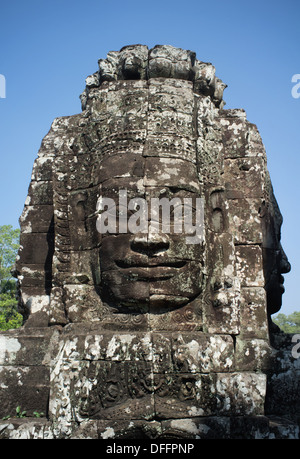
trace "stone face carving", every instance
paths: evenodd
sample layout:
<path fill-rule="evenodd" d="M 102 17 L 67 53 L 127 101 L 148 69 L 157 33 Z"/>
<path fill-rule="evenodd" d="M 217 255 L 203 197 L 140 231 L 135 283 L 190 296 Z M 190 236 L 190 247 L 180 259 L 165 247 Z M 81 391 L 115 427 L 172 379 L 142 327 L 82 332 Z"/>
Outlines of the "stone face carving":
<path fill-rule="evenodd" d="M 133 159 L 135 168 L 138 161 L 139 178 L 131 175 L 132 165 L 128 165 L 127 153 L 123 157 L 117 156 L 104 161 L 104 168 L 109 171 L 114 170 L 114 164 L 118 161 L 118 172 L 123 177 L 112 180 L 108 177 L 101 186 L 100 201 L 104 195 L 118 204 L 119 228 L 114 234 L 103 235 L 100 251 L 101 296 L 114 306 L 123 306 L 122 310 L 151 312 L 156 313 L 175 308 L 186 304 L 199 295 L 203 284 L 204 252 L 202 244 L 183 244 L 185 237 L 184 232 L 177 233 L 173 232 L 176 221 L 176 209 L 169 207 L 171 202 L 180 209 L 180 217 L 183 213 L 182 202 L 186 199 L 195 200 L 200 194 L 195 165 L 175 158 L 170 162 L 168 157 L 164 162 L 157 157 Z M 159 207 L 155 208 L 155 203 L 161 200 L 165 206 L 166 216 L 170 218 L 165 222 L 165 232 L 159 214 Z M 121 206 L 120 193 L 125 190 L 128 198 L 132 196 L 131 205 Z M 120 233 L 121 211 L 123 211 L 125 228 L 121 228 L 126 234 Z M 136 223 L 137 215 L 145 224 Z M 135 212 L 134 206 L 140 206 L 140 213 Z M 181 177 L 179 185 L 177 173 Z M 190 180 L 194 177 L 194 185 Z"/>
<path fill-rule="evenodd" d="M 268 174 L 264 147 L 256 126 L 248 121 L 243 109 L 224 110 L 223 91 L 226 86 L 215 74 L 214 65 L 197 60 L 194 52 L 159 45 L 149 50 L 145 45 L 132 45 L 107 54 L 107 59 L 99 59 L 99 70 L 86 79 L 86 87 L 81 96 L 82 114 L 56 119 L 42 142 L 33 170 L 28 196 L 21 218 L 21 245 L 17 265 L 21 309 L 26 320 L 21 330 L 0 334 L 4 348 L 0 377 L 7 388 L 3 393 L 2 416 L 20 404 L 10 393 L 16 383 L 24 387 L 43 388 L 26 409 L 44 412 L 48 418 L 34 424 L 34 432 L 43 437 L 77 438 L 82 437 L 116 438 L 131 437 L 244 438 L 297 437 L 298 428 L 288 405 L 278 413 L 271 400 L 278 399 L 277 377 L 282 369 L 272 369 L 279 352 L 274 344 L 274 330 L 269 325 L 271 314 L 279 310 L 283 291 L 283 274 L 291 269 L 280 244 L 281 217 Z M 3 429 L 3 436 L 16 437 L 24 427 L 12 422 Z M 30 350 L 34 341 L 44 343 L 36 357 Z M 17 379 L 13 372 L 21 366 L 29 370 Z M 290 421 L 272 421 L 272 415 L 284 414 Z M 24 404 L 29 396 L 24 388 Z M 26 435 L 34 435 L 28 427 Z"/>
<path fill-rule="evenodd" d="M 268 179 L 267 187 L 267 191 L 269 187 L 269 192 L 267 202 L 263 201 L 261 211 L 263 235 L 263 256 L 265 280 L 265 288 L 267 296 L 267 302 L 269 313 L 272 314 L 278 312 L 281 306 L 284 289 L 283 285 L 284 281 L 282 274 L 289 272 L 291 268 L 290 264 L 280 242 L 281 236 L 282 215 L 281 214 L 276 200 L 274 196 L 272 187 Z"/>

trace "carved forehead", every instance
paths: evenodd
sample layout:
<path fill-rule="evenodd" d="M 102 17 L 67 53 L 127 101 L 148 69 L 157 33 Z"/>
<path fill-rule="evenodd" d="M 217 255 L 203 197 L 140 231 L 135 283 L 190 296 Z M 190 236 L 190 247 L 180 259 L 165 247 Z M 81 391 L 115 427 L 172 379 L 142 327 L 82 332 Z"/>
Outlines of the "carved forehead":
<path fill-rule="evenodd" d="M 99 182 L 102 183 L 102 187 L 107 189 L 117 183 L 123 186 L 128 186 L 131 188 L 140 186 L 147 187 L 174 187 L 199 193 L 200 191 L 200 184 L 198 178 L 196 165 L 188 161 L 182 160 L 178 158 L 156 157 L 145 157 L 135 154 L 126 154 L 115 155 L 102 159 L 97 175 Z"/>
<path fill-rule="evenodd" d="M 276 199 L 274 195 L 274 193 L 272 193 L 271 198 L 271 206 L 274 217 L 276 228 L 280 228 L 283 222 L 283 218 L 280 210 Z"/>
<path fill-rule="evenodd" d="M 281 227 L 283 222 L 283 218 L 278 204 L 275 196 L 272 184 L 270 178 L 269 173 L 267 173 L 266 176 L 266 182 L 265 184 L 267 196 L 267 211 L 272 219 L 273 220 L 275 233 L 280 236 Z"/>
<path fill-rule="evenodd" d="M 201 190 L 197 174 L 196 166 L 191 162 L 174 158 L 150 157 L 146 158 L 145 177 L 145 186 L 165 186 L 176 187 L 184 189 L 189 189 L 196 192 Z"/>

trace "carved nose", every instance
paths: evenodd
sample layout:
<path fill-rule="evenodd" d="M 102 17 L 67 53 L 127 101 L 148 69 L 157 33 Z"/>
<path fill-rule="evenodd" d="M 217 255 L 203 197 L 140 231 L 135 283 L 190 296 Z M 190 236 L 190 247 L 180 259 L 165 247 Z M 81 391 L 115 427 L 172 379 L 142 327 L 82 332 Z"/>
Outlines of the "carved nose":
<path fill-rule="evenodd" d="M 168 236 L 164 234 L 153 234 L 149 233 L 144 235 L 137 235 L 132 238 L 131 243 L 131 249 L 136 252 L 142 253 L 151 256 L 157 255 L 159 253 L 167 251 L 169 248 L 170 244 Z"/>
<path fill-rule="evenodd" d="M 291 266 L 285 253 L 283 249 L 281 249 L 280 269 L 280 271 L 282 274 L 287 273 L 291 271 Z"/>

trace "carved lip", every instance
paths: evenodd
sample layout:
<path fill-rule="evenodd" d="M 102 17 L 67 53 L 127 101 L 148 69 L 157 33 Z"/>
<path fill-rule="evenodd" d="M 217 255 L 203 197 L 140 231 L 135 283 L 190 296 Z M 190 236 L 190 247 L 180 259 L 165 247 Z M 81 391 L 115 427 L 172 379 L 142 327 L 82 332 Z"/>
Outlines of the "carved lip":
<path fill-rule="evenodd" d="M 153 259 L 149 259 L 149 261 L 140 263 L 127 260 L 116 260 L 115 263 L 129 278 L 137 280 L 145 280 L 149 281 L 166 280 L 171 278 L 178 274 L 178 270 L 179 271 L 187 265 L 187 261 L 181 260 L 168 260 L 160 261 Z"/>
<path fill-rule="evenodd" d="M 131 268 L 135 267 L 142 268 L 153 268 L 160 267 L 181 268 L 186 265 L 187 261 L 183 260 L 172 260 L 168 259 L 164 260 L 160 260 L 156 258 L 149 258 L 147 262 L 135 262 L 128 260 L 116 260 L 115 262 L 119 268 Z"/>
<path fill-rule="evenodd" d="M 284 278 L 281 274 L 279 277 L 279 288 L 282 293 L 286 292 L 285 291 L 285 288 L 283 284 L 284 284 Z"/>

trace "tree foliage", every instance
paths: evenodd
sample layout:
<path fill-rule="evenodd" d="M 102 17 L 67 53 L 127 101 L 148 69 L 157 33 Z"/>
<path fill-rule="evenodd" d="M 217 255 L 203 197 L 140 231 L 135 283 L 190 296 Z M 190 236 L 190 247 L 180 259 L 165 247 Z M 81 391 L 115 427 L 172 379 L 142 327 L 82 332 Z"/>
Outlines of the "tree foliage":
<path fill-rule="evenodd" d="M 16 282 L 11 273 L 16 257 L 19 246 L 20 231 L 19 229 L 15 229 L 10 225 L 0 226 L 0 330 L 7 330 L 13 328 L 17 328 L 22 325 L 22 317 L 17 310 L 16 287 Z"/>
<path fill-rule="evenodd" d="M 282 313 L 277 314 L 276 316 L 272 318 L 273 322 L 277 325 L 286 333 L 300 333 L 300 312 L 296 311 L 289 315 L 286 315 Z"/>

